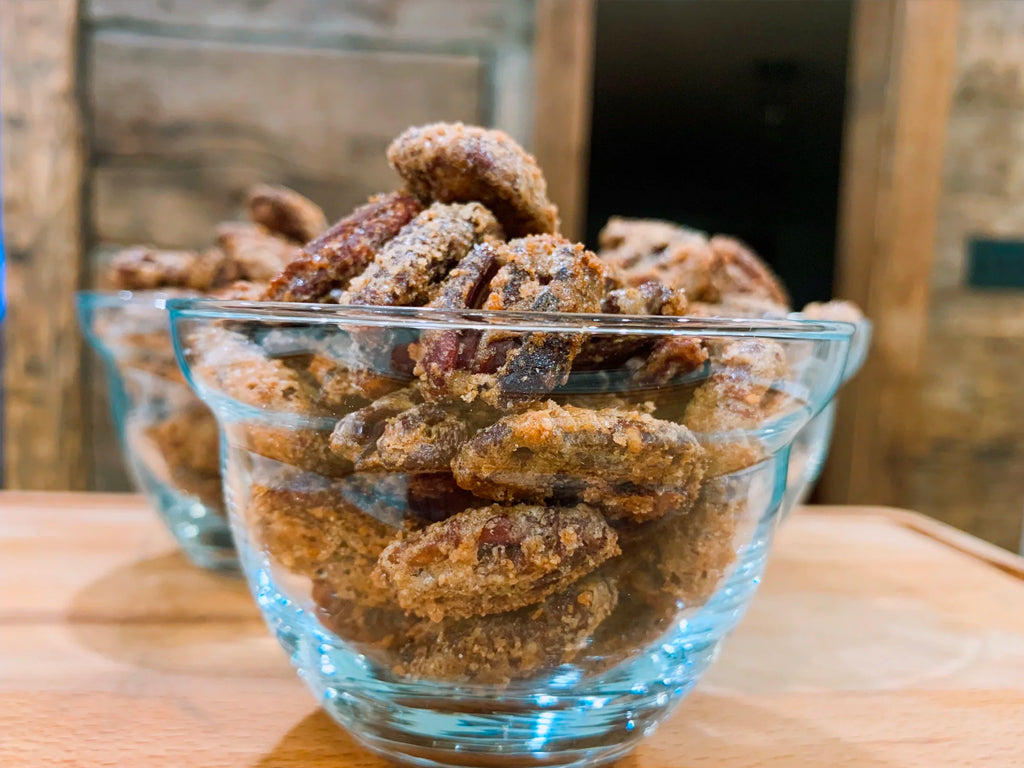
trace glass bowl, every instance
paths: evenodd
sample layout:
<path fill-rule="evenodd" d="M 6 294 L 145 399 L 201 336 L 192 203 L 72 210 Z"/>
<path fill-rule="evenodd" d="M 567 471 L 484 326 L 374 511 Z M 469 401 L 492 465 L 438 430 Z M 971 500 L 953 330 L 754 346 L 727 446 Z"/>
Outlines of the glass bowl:
<path fill-rule="evenodd" d="M 214 416 L 187 385 L 176 360 L 170 334 L 166 292 L 80 292 L 76 297 L 80 323 L 85 335 L 105 363 L 112 416 L 126 462 L 136 484 L 157 511 L 188 558 L 197 565 L 219 571 L 238 572 L 238 563 L 224 506 L 221 484 L 218 429 Z"/>
<path fill-rule="evenodd" d="M 827 459 L 833 432 L 835 419 L 836 400 L 834 397 L 801 431 L 794 440 L 789 462 L 787 489 L 782 505 L 782 516 L 787 516 L 795 507 L 804 503 L 820 476 Z M 855 322 L 848 356 L 842 378 L 843 384 L 853 378 L 863 365 L 869 350 L 873 324 L 865 318 Z M 797 312 L 789 316 L 795 319 L 803 319 Z"/>
<path fill-rule="evenodd" d="M 853 327 L 843 323 L 662 318 L 178 300 L 170 303 L 175 343 L 190 382 L 216 415 L 224 434 L 225 493 L 243 568 L 268 624 L 325 710 L 365 745 L 393 759 L 415 765 L 583 765 L 615 759 L 652 731 L 697 682 L 750 602 L 763 570 L 786 486 L 789 445 L 839 386 Z M 682 359 L 703 348 L 711 357 L 660 377 L 629 363 L 593 365 L 628 348 L 646 359 Z M 567 350 L 578 350 L 570 372 Z"/>

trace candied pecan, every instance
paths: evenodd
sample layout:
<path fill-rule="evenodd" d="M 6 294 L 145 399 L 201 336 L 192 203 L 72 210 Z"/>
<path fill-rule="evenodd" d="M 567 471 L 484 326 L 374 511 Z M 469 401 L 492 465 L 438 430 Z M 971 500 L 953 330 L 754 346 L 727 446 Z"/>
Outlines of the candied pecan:
<path fill-rule="evenodd" d="M 654 280 L 673 288 L 683 289 L 690 300 L 700 300 L 712 291 L 711 285 L 715 260 L 715 256 L 704 233 L 662 221 L 611 217 L 599 237 L 600 246 L 599 257 L 618 272 L 627 283 L 637 285 Z"/>
<path fill-rule="evenodd" d="M 696 432 L 718 432 L 735 429 L 752 429 L 760 426 L 764 415 L 762 406 L 773 385 L 785 376 L 787 368 L 784 350 L 778 343 L 768 339 L 750 338 L 726 342 L 716 349 L 712 362 L 712 371 L 708 381 L 696 391 L 684 418 L 684 423 Z"/>
<path fill-rule="evenodd" d="M 425 200 L 452 203 L 479 201 L 492 210 L 510 238 L 558 231 L 557 208 L 548 200 L 546 181 L 534 158 L 502 131 L 454 123 L 437 123 L 408 129 L 393 141 L 387 152 L 387 159 L 413 193 Z"/>
<path fill-rule="evenodd" d="M 807 304 L 801 312 L 809 319 L 856 323 L 864 319 L 864 314 L 858 305 L 851 301 L 836 299 L 826 302 L 814 302 Z"/>
<path fill-rule="evenodd" d="M 628 366 L 634 371 L 633 381 L 642 386 L 661 387 L 678 378 L 692 373 L 702 368 L 709 354 L 700 338 L 681 336 L 669 336 L 659 340 L 649 354 L 643 358 L 636 358 L 629 363 L 636 363 Z"/>
<path fill-rule="evenodd" d="M 456 412 L 438 403 L 431 402 L 417 405 L 388 420 L 376 445 L 376 461 L 382 469 L 404 472 L 435 472 L 447 470 L 455 454 L 470 436 L 472 430 L 470 424 Z"/>
<path fill-rule="evenodd" d="M 260 184 L 255 186 L 249 191 L 246 202 L 250 219 L 270 231 L 300 244 L 310 241 L 326 229 L 327 223 L 324 213 L 320 207 L 304 196 L 288 187 Z"/>
<path fill-rule="evenodd" d="M 384 469 L 396 472 L 442 472 L 447 470 L 460 446 L 469 438 L 472 428 L 466 416 L 436 402 L 417 402 L 408 395 L 419 390 L 400 390 L 377 400 L 365 408 L 348 415 L 339 422 L 331 438 L 332 449 L 339 455 L 351 460 L 359 471 Z"/>
<path fill-rule="evenodd" d="M 499 409 L 542 398 L 568 379 L 571 366 L 583 343 L 583 334 L 564 332 L 517 332 L 494 330 L 461 338 L 456 352 L 436 353 L 429 348 L 422 352 L 417 373 L 428 380 L 427 396 L 458 397 L 470 402 L 479 397 L 488 404 Z M 496 245 L 496 258 L 501 265 L 490 283 L 489 294 L 482 305 L 482 309 L 543 312 L 593 313 L 599 312 L 604 280 L 603 269 L 593 254 L 559 236 L 537 235 Z M 451 371 L 435 361 L 451 362 L 454 358 L 457 366 Z"/>
<path fill-rule="evenodd" d="M 745 507 L 744 502 L 736 500 L 715 500 L 711 494 L 702 501 L 690 515 L 679 516 L 667 521 L 663 530 L 652 531 L 648 541 L 652 545 L 662 583 L 662 589 L 690 608 L 704 604 L 720 586 L 736 558 L 738 529 Z"/>
<path fill-rule="evenodd" d="M 784 350 L 778 343 L 768 339 L 752 338 L 726 342 L 713 351 L 710 378 L 694 392 L 681 421 L 699 434 L 711 461 L 707 476 L 714 477 L 733 472 L 762 460 L 766 455 L 758 439 L 742 432 L 762 427 L 771 418 L 778 414 L 786 399 L 773 392 L 772 386 L 786 375 L 787 365 Z"/>
<path fill-rule="evenodd" d="M 260 225 L 247 223 L 225 222 L 217 226 L 217 244 L 230 262 L 237 277 L 244 280 L 259 281 L 268 281 L 279 273 L 284 267 L 301 253 L 300 248 L 293 243 L 272 234 Z"/>
<path fill-rule="evenodd" d="M 422 305 L 428 300 L 431 289 L 478 243 L 501 237 L 501 230 L 491 213 L 479 203 L 452 205 L 435 203 L 421 213 L 401 230 L 396 237 L 379 251 L 363 273 L 354 279 L 338 301 L 343 304 L 362 304 L 378 306 L 399 306 Z"/>
<path fill-rule="evenodd" d="M 522 505 L 509 507 L 495 506 L 466 510 L 389 545 L 380 556 L 373 578 L 393 590 L 402 608 L 435 621 L 499 613 L 535 603 L 576 581 L 619 552 L 615 533 L 598 511 L 586 506 L 559 508 Z"/>
<path fill-rule="evenodd" d="M 368 577 L 378 556 L 398 533 L 398 529 L 366 513 L 347 498 L 342 484 L 333 484 L 306 473 L 275 479 L 270 485 L 254 484 L 246 514 L 263 545 L 275 560 L 293 572 L 311 576 L 317 575 L 332 562 L 345 564 L 341 568 L 355 568 L 362 561 L 367 590 L 371 588 Z"/>
<path fill-rule="evenodd" d="M 182 288 L 205 291 L 234 278 L 234 274 L 224 253 L 218 249 L 211 249 L 203 253 L 180 250 L 163 250 L 146 246 L 135 246 L 123 250 L 113 256 L 108 265 L 106 281 L 114 288 L 125 290 L 152 290 L 166 288 Z"/>
<path fill-rule="evenodd" d="M 126 435 L 131 449 L 147 469 L 163 482 L 180 493 L 195 497 L 214 512 L 223 513 L 219 456 L 219 433 L 215 417 L 202 404 L 195 402 L 177 406 L 165 418 L 137 429 L 129 422 Z"/>
<path fill-rule="evenodd" d="M 324 404 L 334 409 L 349 410 L 364 405 L 366 400 L 375 400 L 408 385 L 408 380 L 386 375 L 337 360 L 324 353 L 315 353 L 308 362 L 306 369 L 318 384 L 320 397 Z"/>
<path fill-rule="evenodd" d="M 418 200 L 400 192 L 371 197 L 370 201 L 336 223 L 319 237 L 306 245 L 299 256 L 286 266 L 283 272 L 272 281 L 265 296 L 265 300 L 313 302 L 324 301 L 330 297 L 332 290 L 346 288 L 350 280 L 364 270 L 379 250 L 422 210 Z"/>
<path fill-rule="evenodd" d="M 601 250 L 599 254 L 603 261 L 617 270 L 627 282 L 635 285 L 651 279 L 658 279 L 670 287 L 684 289 L 691 301 L 718 304 L 733 296 L 754 296 L 788 309 L 788 297 L 781 283 L 768 266 L 747 246 L 735 238 L 717 235 L 709 239 L 700 232 L 657 220 L 636 220 L 612 217 L 600 235 Z"/>
<path fill-rule="evenodd" d="M 601 312 L 606 314 L 629 315 L 649 315 L 681 316 L 687 313 L 688 302 L 684 291 L 670 288 L 657 280 L 649 280 L 634 286 L 622 286 L 608 291 L 602 301 Z"/>
<path fill-rule="evenodd" d="M 418 389 L 410 388 L 392 393 L 345 417 L 338 423 L 332 436 L 331 447 L 340 455 L 352 460 L 359 471 L 384 470 L 411 473 L 448 471 L 452 459 L 460 447 L 478 427 L 485 413 L 479 409 L 472 411 L 456 403 L 423 402 Z"/>
<path fill-rule="evenodd" d="M 505 613 L 444 622 L 439 624 L 420 622 L 411 629 L 409 638 L 397 651 L 400 660 L 394 669 L 395 673 L 420 678 L 499 684 L 526 677 L 535 672 L 573 661 L 616 606 L 618 596 L 612 580 L 587 577 L 535 604 Z"/>
<path fill-rule="evenodd" d="M 163 419 L 147 427 L 144 433 L 158 448 L 167 463 L 172 466 L 183 466 L 200 473 L 217 476 L 220 468 L 219 433 L 215 417 L 206 407 L 197 402 L 173 412 Z"/>
<path fill-rule="evenodd" d="M 595 334 L 588 338 L 574 362 L 574 370 L 606 369 L 620 365 L 631 358 L 648 355 L 652 347 L 671 346 L 659 353 L 651 371 L 647 371 L 642 359 L 634 368 L 638 370 L 637 383 L 659 385 L 665 383 L 673 376 L 686 371 L 686 362 L 692 357 L 677 360 L 669 339 L 654 341 L 649 337 L 637 335 Z M 687 314 L 688 302 L 682 289 L 671 289 L 656 280 L 650 280 L 636 286 L 612 287 L 606 291 L 601 310 L 602 314 L 665 316 L 681 316 Z M 671 365 L 671 376 L 664 376 Z"/>
<path fill-rule="evenodd" d="M 665 250 L 671 243 L 693 239 L 704 239 L 704 233 L 670 222 L 654 219 L 639 219 L 611 216 L 599 234 L 600 256 L 616 268 L 628 271 L 652 255 Z"/>
<path fill-rule="evenodd" d="M 608 517 L 640 520 L 657 518 L 670 510 L 689 508 L 697 496 L 706 463 L 703 449 L 689 430 L 682 425 L 655 419 L 646 413 L 612 408 L 595 411 L 549 401 L 544 407 L 505 417 L 475 435 L 460 451 L 451 465 L 459 485 L 477 494 L 499 501 L 582 501 L 599 507 Z"/>
<path fill-rule="evenodd" d="M 766 299 L 782 306 L 789 307 L 789 298 L 780 280 L 772 271 L 746 244 L 735 238 L 722 235 L 716 235 L 710 239 L 710 246 L 715 256 L 715 264 L 712 283 L 719 299 L 733 295 L 750 295 Z M 713 301 L 713 297 L 703 297 Z"/>
<path fill-rule="evenodd" d="M 439 397 L 447 393 L 447 378 L 456 368 L 469 366 L 480 337 L 479 331 L 444 330 L 423 331 L 415 352 L 417 358 L 415 371 L 430 396 Z M 479 243 L 449 274 L 427 306 L 433 308 L 458 310 L 478 308 L 486 297 L 489 284 L 501 265 L 499 253 L 494 243 Z"/>
<path fill-rule="evenodd" d="M 347 415 L 339 421 L 333 431 L 330 441 L 331 449 L 337 454 L 359 465 L 373 456 L 377 442 L 383 433 L 388 420 L 423 402 L 419 389 L 408 387 L 390 393 L 379 398 L 363 408 Z"/>
<path fill-rule="evenodd" d="M 259 301 L 263 299 L 268 284 L 264 282 L 244 280 L 238 280 L 212 292 L 210 296 L 217 299 L 235 301 Z"/>
<path fill-rule="evenodd" d="M 747 506 L 744 494 L 722 491 L 734 479 L 716 478 L 705 483 L 695 507 L 686 514 L 670 514 L 659 520 L 619 530 L 622 555 L 605 564 L 598 573 L 614 581 L 620 594 L 619 607 L 600 627 L 588 652 L 597 669 L 606 669 L 629 655 L 643 653 L 646 646 L 671 629 L 681 611 L 702 606 L 720 588 L 736 560 L 741 526 Z"/>
<path fill-rule="evenodd" d="M 188 342 L 194 348 L 197 359 L 194 368 L 198 381 L 209 380 L 227 396 L 243 404 L 255 407 L 269 414 L 287 413 L 309 417 L 309 428 L 289 424 L 280 426 L 252 417 L 245 421 L 231 426 L 229 437 L 244 444 L 254 453 L 297 467 L 330 476 L 342 476 L 352 471 L 351 463 L 332 453 L 329 446 L 330 429 L 325 425 L 321 427 L 315 423 L 329 414 L 330 410 L 321 402 L 315 382 L 308 375 L 296 370 L 284 360 L 269 357 L 263 349 L 240 334 L 220 328 L 209 328 L 192 335 Z"/>

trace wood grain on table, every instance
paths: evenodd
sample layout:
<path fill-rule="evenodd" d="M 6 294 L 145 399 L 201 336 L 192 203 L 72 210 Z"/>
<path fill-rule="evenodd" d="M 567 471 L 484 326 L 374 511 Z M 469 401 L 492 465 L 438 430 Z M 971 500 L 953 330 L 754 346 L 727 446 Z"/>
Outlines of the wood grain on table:
<path fill-rule="evenodd" d="M 620 764 L 634 768 L 682 768 L 686 766 L 1021 766 L 1024 716 L 1024 562 L 986 547 L 910 513 L 876 508 L 809 508 L 783 525 L 764 583 L 745 620 L 707 677 L 660 731 Z M 128 765 L 167 768 L 381 766 L 387 764 L 359 748 L 319 710 L 263 624 L 241 580 L 198 571 L 176 554 L 166 533 L 138 496 L 0 494 L 0 764 L 7 768 Z"/>

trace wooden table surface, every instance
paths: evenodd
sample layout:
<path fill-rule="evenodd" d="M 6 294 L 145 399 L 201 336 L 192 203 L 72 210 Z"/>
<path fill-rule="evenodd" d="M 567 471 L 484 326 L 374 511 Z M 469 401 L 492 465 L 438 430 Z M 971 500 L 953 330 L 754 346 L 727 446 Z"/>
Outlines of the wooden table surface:
<path fill-rule="evenodd" d="M 621 765 L 642 768 L 801 766 L 1024 766 L 1024 561 L 913 513 L 876 508 L 808 508 L 783 525 L 763 586 L 740 629 L 726 644 L 720 661 L 668 722 Z M 173 549 L 168 536 L 140 498 L 131 496 L 0 493 L 0 767 L 9 768 L 120 766 L 172 768 L 305 768 L 386 766 L 359 748 L 322 713 L 268 634 L 241 581 L 192 569 Z"/>

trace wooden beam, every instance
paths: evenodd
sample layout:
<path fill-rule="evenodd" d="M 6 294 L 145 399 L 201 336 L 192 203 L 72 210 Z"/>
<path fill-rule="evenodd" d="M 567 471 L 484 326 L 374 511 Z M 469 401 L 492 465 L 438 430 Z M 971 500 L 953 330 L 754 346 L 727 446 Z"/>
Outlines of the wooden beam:
<path fill-rule="evenodd" d="M 534 123 L 534 151 L 547 179 L 550 197 L 559 206 L 562 230 L 568 237 L 579 240 L 585 234 L 586 182 L 589 160 L 589 143 L 591 120 L 591 99 L 594 44 L 595 0 L 538 0 L 536 16 Z"/>
<path fill-rule="evenodd" d="M 860 0 L 855 6 L 852 34 L 849 99 L 841 192 L 836 294 L 859 301 L 875 324 L 874 346 L 864 370 L 842 396 L 831 460 L 822 481 L 822 499 L 827 502 L 897 504 L 901 501 L 900 489 L 889 469 L 900 444 L 912 437 L 917 415 L 916 391 L 927 328 L 935 234 L 945 148 L 946 125 L 950 107 L 956 63 L 957 0 Z"/>
<path fill-rule="evenodd" d="M 83 146 L 76 88 L 78 9 L 77 0 L 4 0 L 0 37 L 0 101 L 3 124 L 3 197 L 6 253 L 8 264 L 8 312 L 4 329 L 3 405 L 5 421 L 4 484 L 12 488 L 54 489 L 83 488 L 87 471 L 83 455 L 82 414 L 80 391 L 81 346 L 74 313 L 73 294 L 78 286 L 81 261 L 81 201 L 83 173 Z"/>

